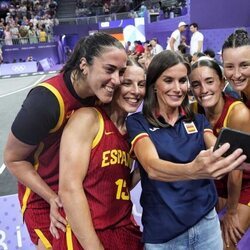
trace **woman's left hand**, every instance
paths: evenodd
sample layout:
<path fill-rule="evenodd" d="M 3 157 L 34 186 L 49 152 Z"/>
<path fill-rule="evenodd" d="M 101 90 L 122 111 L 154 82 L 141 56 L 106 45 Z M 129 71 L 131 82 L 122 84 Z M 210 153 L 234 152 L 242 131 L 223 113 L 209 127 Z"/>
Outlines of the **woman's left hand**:
<path fill-rule="evenodd" d="M 233 212 L 227 211 L 223 217 L 221 221 L 221 225 L 224 241 L 226 245 L 226 247 L 229 247 L 231 243 L 232 244 L 236 245 L 240 239 L 241 239 L 244 234 L 244 230 L 240 227 L 240 224 L 238 215 L 237 211 Z"/>

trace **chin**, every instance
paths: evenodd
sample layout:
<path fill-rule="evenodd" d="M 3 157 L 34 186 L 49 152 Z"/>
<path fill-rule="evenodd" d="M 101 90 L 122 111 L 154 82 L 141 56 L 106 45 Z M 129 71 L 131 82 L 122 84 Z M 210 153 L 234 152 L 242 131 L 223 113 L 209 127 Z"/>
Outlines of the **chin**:
<path fill-rule="evenodd" d="M 103 98 L 98 97 L 98 100 L 99 98 L 100 102 L 105 103 L 110 103 L 112 101 L 112 97 L 101 97 Z"/>
<path fill-rule="evenodd" d="M 247 85 L 246 84 L 242 85 L 238 85 L 232 84 L 233 85 L 233 89 L 236 91 L 240 92 L 244 90 L 245 89 Z"/>

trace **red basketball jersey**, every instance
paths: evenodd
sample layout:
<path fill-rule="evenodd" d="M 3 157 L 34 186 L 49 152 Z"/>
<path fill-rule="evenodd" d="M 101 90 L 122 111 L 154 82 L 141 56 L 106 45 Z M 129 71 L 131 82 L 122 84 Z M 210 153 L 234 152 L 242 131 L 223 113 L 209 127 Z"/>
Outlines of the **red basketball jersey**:
<path fill-rule="evenodd" d="M 57 192 L 58 188 L 59 172 L 59 148 L 61 135 L 64 127 L 71 114 L 77 109 L 84 105 L 72 95 L 64 82 L 63 76 L 64 75 L 60 74 L 47 80 L 39 86 L 45 87 L 53 93 L 57 99 L 60 107 L 60 115 L 58 121 L 56 125 L 49 133 L 40 143 L 35 151 L 29 156 L 27 160 L 31 162 L 35 169 L 41 177 L 53 190 Z M 32 208 L 42 208 L 49 207 L 49 204 L 39 196 L 31 190 L 25 186 L 18 182 L 18 192 L 19 198 L 22 208 L 23 213 L 27 207 Z M 43 108 L 47 109 L 50 107 L 45 107 Z"/>
<path fill-rule="evenodd" d="M 100 129 L 93 143 L 90 159 L 88 171 L 83 183 L 83 187 L 88 201 L 94 226 L 96 230 L 122 226 L 131 223 L 130 219 L 132 210 L 132 203 L 130 199 L 129 189 L 130 185 L 130 164 L 129 145 L 126 139 L 126 135 L 121 135 L 120 133 L 113 123 L 101 108 L 97 108 L 100 124 Z"/>
<path fill-rule="evenodd" d="M 213 132 L 217 137 L 222 127 L 227 127 L 228 119 L 229 115 L 231 111 L 237 104 L 241 103 L 243 103 L 231 97 L 227 96 L 225 96 L 225 103 L 223 109 L 223 111 L 220 117 L 216 123 L 213 129 Z M 228 181 L 227 175 L 220 180 L 216 180 L 215 182 L 218 194 L 221 197 L 227 197 L 227 179 Z M 242 191 L 244 189 L 250 188 L 250 173 L 247 171 L 243 171 L 242 187 Z M 245 194 L 241 193 L 241 196 L 239 202 L 244 204 L 249 202 L 249 198 L 247 202 L 246 203 L 246 199 Z"/>

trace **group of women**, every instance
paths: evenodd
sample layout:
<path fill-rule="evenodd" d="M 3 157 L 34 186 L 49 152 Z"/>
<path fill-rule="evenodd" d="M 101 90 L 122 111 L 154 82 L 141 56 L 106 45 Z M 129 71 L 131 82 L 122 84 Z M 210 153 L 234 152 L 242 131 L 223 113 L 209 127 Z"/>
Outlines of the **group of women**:
<path fill-rule="evenodd" d="M 250 68 L 250 42 L 247 32 L 240 30 L 231 35 L 223 46 L 224 74 L 241 95 L 243 102 L 237 101 L 222 94 L 224 79 L 218 65 L 211 61 L 201 61 L 191 66 L 176 52 L 164 51 L 155 56 L 149 65 L 146 76 L 142 68 L 135 62 L 127 59 L 126 53 L 121 43 L 114 38 L 104 33 L 98 33 L 79 41 L 73 53 L 60 74 L 35 87 L 28 95 L 12 126 L 4 154 L 5 164 L 19 181 L 19 197 L 25 222 L 32 240 L 38 249 L 162 249 L 223 249 L 223 239 L 227 247 L 234 247 L 249 226 L 250 217 L 249 172 L 236 169 L 247 159 L 240 148 L 225 158 L 221 156 L 231 147 L 227 143 L 215 151 L 211 150 L 220 129 L 225 126 L 249 132 Z M 142 222 L 143 226 L 142 236 L 132 217 L 132 205 L 129 192 L 130 188 L 137 183 L 140 177 L 142 185 L 141 203 L 143 208 Z M 189 106 L 188 97 L 188 77 L 195 97 L 203 108 L 204 114 L 194 114 Z M 223 238 L 221 237 L 220 223 L 215 208 L 216 204 L 219 210 L 226 207 L 226 213 L 222 219 Z M 138 178 L 138 168 L 131 173 L 131 155 L 138 159 L 140 174 Z M 213 179 L 221 179 L 217 186 L 222 188 L 222 194 L 217 203 L 217 194 Z M 144 98 L 143 111 L 125 117 L 136 111 Z"/>

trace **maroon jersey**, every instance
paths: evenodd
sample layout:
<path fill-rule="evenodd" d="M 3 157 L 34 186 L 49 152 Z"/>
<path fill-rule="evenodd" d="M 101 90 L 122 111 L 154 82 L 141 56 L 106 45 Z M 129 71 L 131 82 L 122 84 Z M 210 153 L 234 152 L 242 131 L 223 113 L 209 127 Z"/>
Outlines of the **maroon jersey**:
<path fill-rule="evenodd" d="M 101 108 L 97 109 L 100 124 L 100 128 L 92 146 L 88 171 L 83 183 L 83 187 L 89 204 L 91 215 L 95 229 L 103 229 L 122 226 L 130 223 L 130 218 L 132 210 L 132 204 L 130 197 L 129 188 L 131 184 L 130 179 L 130 164 L 129 145 L 126 139 L 126 136 L 120 134 L 120 133 L 113 123 Z"/>
<path fill-rule="evenodd" d="M 243 103 L 231 97 L 227 96 L 225 96 L 225 102 L 222 113 L 215 125 L 213 129 L 213 132 L 215 136 L 219 136 L 218 135 L 220 131 L 223 127 L 227 127 L 228 119 L 229 115 L 231 111 L 237 104 L 241 103 Z M 239 201 L 240 203 L 247 204 L 250 202 L 250 190 L 247 193 L 246 190 L 250 189 L 250 174 L 248 171 L 243 171 L 242 187 L 243 188 L 241 189 L 246 191 L 241 191 L 241 195 Z M 221 197 L 227 198 L 228 194 L 227 193 L 227 183 L 228 179 L 226 174 L 226 176 L 219 180 L 216 180 L 215 182 L 218 194 Z M 245 196 L 247 195 L 248 197 Z"/>
<path fill-rule="evenodd" d="M 74 111 L 82 106 L 81 102 L 74 97 L 72 95 L 64 82 L 62 74 L 60 74 L 47 80 L 43 83 L 39 85 L 45 87 L 53 93 L 57 99 L 60 107 L 60 115 L 58 121 L 56 125 L 49 133 L 40 143 L 37 147 L 35 151 L 29 156 L 27 160 L 31 162 L 34 167 L 43 180 L 55 191 L 59 190 L 58 189 L 59 171 L 59 150 L 60 140 L 62 132 L 67 120 Z M 30 208 L 42 208 L 49 207 L 49 204 L 39 196 L 28 188 L 20 183 L 18 185 L 18 192 L 19 198 L 22 208 L 23 214 L 27 207 Z M 47 109 L 50 107 L 45 107 L 43 108 Z"/>

